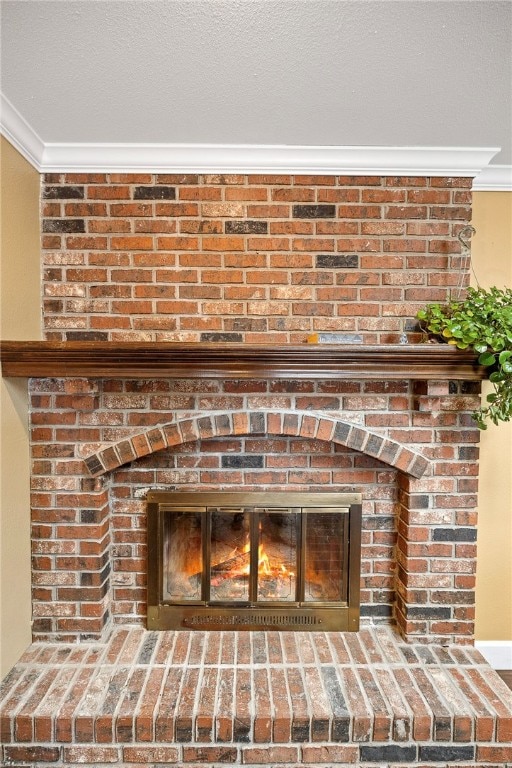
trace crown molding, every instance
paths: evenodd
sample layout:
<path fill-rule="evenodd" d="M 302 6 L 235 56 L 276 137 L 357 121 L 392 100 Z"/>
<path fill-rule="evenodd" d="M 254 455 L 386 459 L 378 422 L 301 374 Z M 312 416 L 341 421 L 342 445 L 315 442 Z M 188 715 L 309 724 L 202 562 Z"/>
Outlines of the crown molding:
<path fill-rule="evenodd" d="M 186 173 L 328 174 L 345 175 L 441 176 L 477 177 L 474 189 L 512 189 L 509 166 L 489 166 L 491 159 L 499 152 L 499 148 L 477 147 L 414 147 L 358 146 L 269 145 L 106 143 L 45 143 L 7 98 L 0 92 L 0 131 L 39 172 L 119 172 Z"/>
<path fill-rule="evenodd" d="M 512 191 L 512 165 L 499 165 L 489 165 L 482 170 L 475 179 L 473 185 L 473 191 Z"/>
<path fill-rule="evenodd" d="M 141 172 L 204 173 L 331 174 L 344 175 L 477 176 L 499 150 L 495 148 L 439 147 L 313 146 L 274 145 L 151 144 L 46 144 L 40 170 L 47 172 Z"/>
<path fill-rule="evenodd" d="M 41 170 L 45 148 L 44 142 L 12 104 L 5 95 L 0 92 L 0 133 L 19 151 L 21 155 L 39 171 Z"/>

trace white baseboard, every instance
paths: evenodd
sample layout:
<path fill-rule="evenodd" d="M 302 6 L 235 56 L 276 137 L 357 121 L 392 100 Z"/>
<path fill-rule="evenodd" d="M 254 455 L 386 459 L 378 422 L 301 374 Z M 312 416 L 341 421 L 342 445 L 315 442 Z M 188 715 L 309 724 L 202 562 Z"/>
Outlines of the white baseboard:
<path fill-rule="evenodd" d="M 499 670 L 512 670 L 512 639 L 505 641 L 476 641 L 475 646 L 493 668 Z"/>

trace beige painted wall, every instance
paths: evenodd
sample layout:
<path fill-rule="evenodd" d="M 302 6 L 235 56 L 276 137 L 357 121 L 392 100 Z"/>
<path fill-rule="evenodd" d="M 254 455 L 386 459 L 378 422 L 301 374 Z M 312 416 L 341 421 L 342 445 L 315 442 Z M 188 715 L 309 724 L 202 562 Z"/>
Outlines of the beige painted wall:
<path fill-rule="evenodd" d="M 480 470 L 476 613 L 476 635 L 478 640 L 512 640 L 512 422 L 497 426 L 491 425 L 481 436 L 481 465 Z M 472 243 L 472 261 L 480 286 L 512 287 L 512 192 L 474 192 L 472 223 L 476 230 Z M 485 381 L 484 392 L 492 391 L 492 385 Z"/>
<path fill-rule="evenodd" d="M 1 379 L 0 384 L 0 414 L 1 422 L 0 445 L 0 679 L 8 671 L 31 641 L 29 473 L 27 382 L 23 379 Z M 39 173 L 2 137 L 0 148 L 0 209 L 1 213 L 0 248 L 0 337 L 4 339 L 41 339 L 39 184 Z"/>

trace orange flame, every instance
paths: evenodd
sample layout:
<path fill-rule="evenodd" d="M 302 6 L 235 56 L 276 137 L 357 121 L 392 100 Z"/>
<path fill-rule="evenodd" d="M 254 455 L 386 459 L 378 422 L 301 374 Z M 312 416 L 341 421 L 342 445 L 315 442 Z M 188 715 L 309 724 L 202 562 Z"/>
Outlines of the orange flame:
<path fill-rule="evenodd" d="M 272 572 L 268 555 L 264 552 L 263 545 L 260 544 L 258 551 L 258 575 L 270 575 Z"/>

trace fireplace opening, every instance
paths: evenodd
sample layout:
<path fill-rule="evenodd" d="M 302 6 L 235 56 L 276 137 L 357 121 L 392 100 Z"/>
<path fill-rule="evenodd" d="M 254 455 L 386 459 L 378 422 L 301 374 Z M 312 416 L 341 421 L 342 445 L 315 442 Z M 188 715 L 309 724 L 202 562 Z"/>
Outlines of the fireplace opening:
<path fill-rule="evenodd" d="M 148 494 L 148 629 L 240 629 L 356 631 L 359 627 L 359 597 L 361 530 L 361 495 L 332 493 L 180 493 L 155 491 Z"/>

